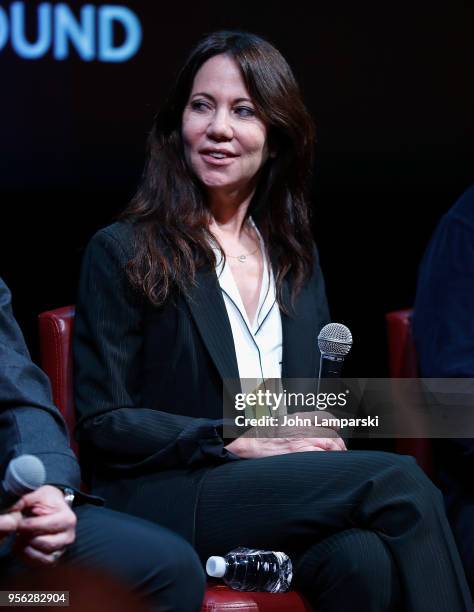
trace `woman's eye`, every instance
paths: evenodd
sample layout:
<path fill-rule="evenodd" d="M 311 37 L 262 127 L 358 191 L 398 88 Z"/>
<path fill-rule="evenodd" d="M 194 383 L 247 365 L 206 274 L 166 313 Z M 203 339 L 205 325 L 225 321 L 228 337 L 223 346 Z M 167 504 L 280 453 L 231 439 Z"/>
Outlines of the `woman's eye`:
<path fill-rule="evenodd" d="M 235 109 L 237 114 L 242 117 L 248 117 L 255 116 L 255 112 L 252 108 L 240 106 Z"/>
<path fill-rule="evenodd" d="M 205 102 L 201 101 L 193 101 L 192 103 L 191 101 L 191 106 L 192 110 L 200 111 L 204 111 L 209 109 L 209 105 Z"/>

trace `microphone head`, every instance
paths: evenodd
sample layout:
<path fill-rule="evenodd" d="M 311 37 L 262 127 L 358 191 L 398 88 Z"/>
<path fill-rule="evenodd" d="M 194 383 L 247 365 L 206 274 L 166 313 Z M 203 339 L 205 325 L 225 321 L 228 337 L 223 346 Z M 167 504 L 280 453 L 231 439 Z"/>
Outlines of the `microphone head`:
<path fill-rule="evenodd" d="M 9 493 L 13 493 L 19 497 L 27 493 L 35 490 L 43 485 L 46 479 L 46 471 L 43 462 L 35 456 L 25 454 L 17 457 L 11 460 L 6 471 L 3 483 L 4 487 Z"/>
<path fill-rule="evenodd" d="M 321 354 L 326 354 L 344 357 L 350 352 L 352 345 L 352 335 L 349 329 L 345 325 L 338 323 L 329 323 L 322 328 L 318 336 L 318 344 Z"/>

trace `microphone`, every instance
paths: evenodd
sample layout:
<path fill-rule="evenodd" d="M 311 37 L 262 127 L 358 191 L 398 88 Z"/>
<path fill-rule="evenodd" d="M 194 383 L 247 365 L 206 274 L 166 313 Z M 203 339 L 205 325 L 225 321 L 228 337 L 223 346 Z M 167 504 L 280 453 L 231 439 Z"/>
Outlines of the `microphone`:
<path fill-rule="evenodd" d="M 12 459 L 8 465 L 3 481 L 0 484 L 0 512 L 5 512 L 24 495 L 33 491 L 42 486 L 46 479 L 46 471 L 43 463 L 38 457 L 31 455 L 25 454 Z"/>
<path fill-rule="evenodd" d="M 340 377 L 343 364 L 345 358 L 350 351 L 352 346 L 352 335 L 349 329 L 345 325 L 338 323 L 329 323 L 322 328 L 318 336 L 318 344 L 321 355 L 318 379 L 318 394 L 321 379 L 328 378 L 336 378 Z"/>

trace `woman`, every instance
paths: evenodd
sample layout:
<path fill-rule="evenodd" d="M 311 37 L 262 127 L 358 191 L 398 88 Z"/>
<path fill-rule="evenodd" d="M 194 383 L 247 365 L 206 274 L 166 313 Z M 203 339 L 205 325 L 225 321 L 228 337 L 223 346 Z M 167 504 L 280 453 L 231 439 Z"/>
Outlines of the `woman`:
<path fill-rule="evenodd" d="M 157 116 L 150 138 L 150 155 L 140 189 L 119 223 L 100 231 L 92 240 L 85 255 L 77 309 L 75 348 L 79 434 L 93 489 L 106 497 L 112 507 L 160 522 L 192 540 L 201 557 L 224 553 L 238 545 L 288 551 L 295 564 L 295 584 L 322 610 L 465 610 L 471 608 L 463 572 L 437 491 L 410 459 L 383 453 L 312 452 L 318 450 L 344 451 L 342 440 L 321 435 L 306 439 L 256 439 L 243 436 L 227 444 L 222 437 L 222 393 L 233 392 L 228 380 L 240 377 L 313 377 L 317 365 L 316 336 L 329 317 L 321 272 L 311 238 L 305 189 L 311 165 L 314 131 L 290 68 L 276 49 L 255 35 L 221 31 L 205 38 L 192 52 L 165 107 Z M 427 575 L 431 575 L 430 589 L 424 588 Z"/>

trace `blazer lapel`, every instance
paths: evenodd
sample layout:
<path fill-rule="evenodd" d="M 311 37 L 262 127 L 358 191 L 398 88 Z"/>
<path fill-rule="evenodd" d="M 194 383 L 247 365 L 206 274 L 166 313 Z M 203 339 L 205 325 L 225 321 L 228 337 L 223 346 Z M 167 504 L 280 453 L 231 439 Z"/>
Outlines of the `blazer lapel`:
<path fill-rule="evenodd" d="M 283 337 L 282 378 L 313 378 L 318 376 L 318 372 L 316 368 L 316 351 L 317 337 L 311 333 L 311 327 L 308 321 L 298 317 L 294 317 L 281 313 Z"/>
<path fill-rule="evenodd" d="M 229 379 L 238 380 L 239 376 L 237 361 L 231 328 L 225 305 L 216 275 L 214 271 L 202 270 L 196 273 L 196 286 L 190 291 L 190 295 L 186 297 L 187 302 L 194 320 L 205 345 L 219 373 L 223 380 Z M 227 383 L 228 389 L 235 393 L 235 389 L 231 389 Z"/>
<path fill-rule="evenodd" d="M 294 310 L 291 306 L 291 287 L 287 276 L 283 282 L 283 300 L 289 314 L 281 312 L 282 332 L 283 340 L 282 379 L 297 378 L 312 378 L 317 377 L 316 358 L 317 337 L 312 331 L 314 327 L 314 313 L 311 309 L 311 300 L 304 288 L 297 297 Z M 272 264 L 275 272 L 274 260 L 272 257 Z"/>
<path fill-rule="evenodd" d="M 196 285 L 186 298 L 190 311 L 205 345 L 223 381 L 238 381 L 239 377 L 237 361 L 230 323 L 216 274 L 212 271 L 202 269 L 196 273 Z M 317 352 L 317 332 L 312 333 L 314 326 L 314 313 L 311 308 L 313 302 L 310 295 L 303 289 L 296 301 L 294 310 L 290 305 L 290 282 L 285 278 L 283 285 L 283 299 L 290 314 L 281 313 L 283 343 L 282 378 L 312 378 L 318 375 L 316 362 Z M 234 395 L 236 391 L 235 384 L 231 387 L 227 382 L 226 387 Z M 271 261 L 274 273 L 276 261 L 271 254 Z"/>

